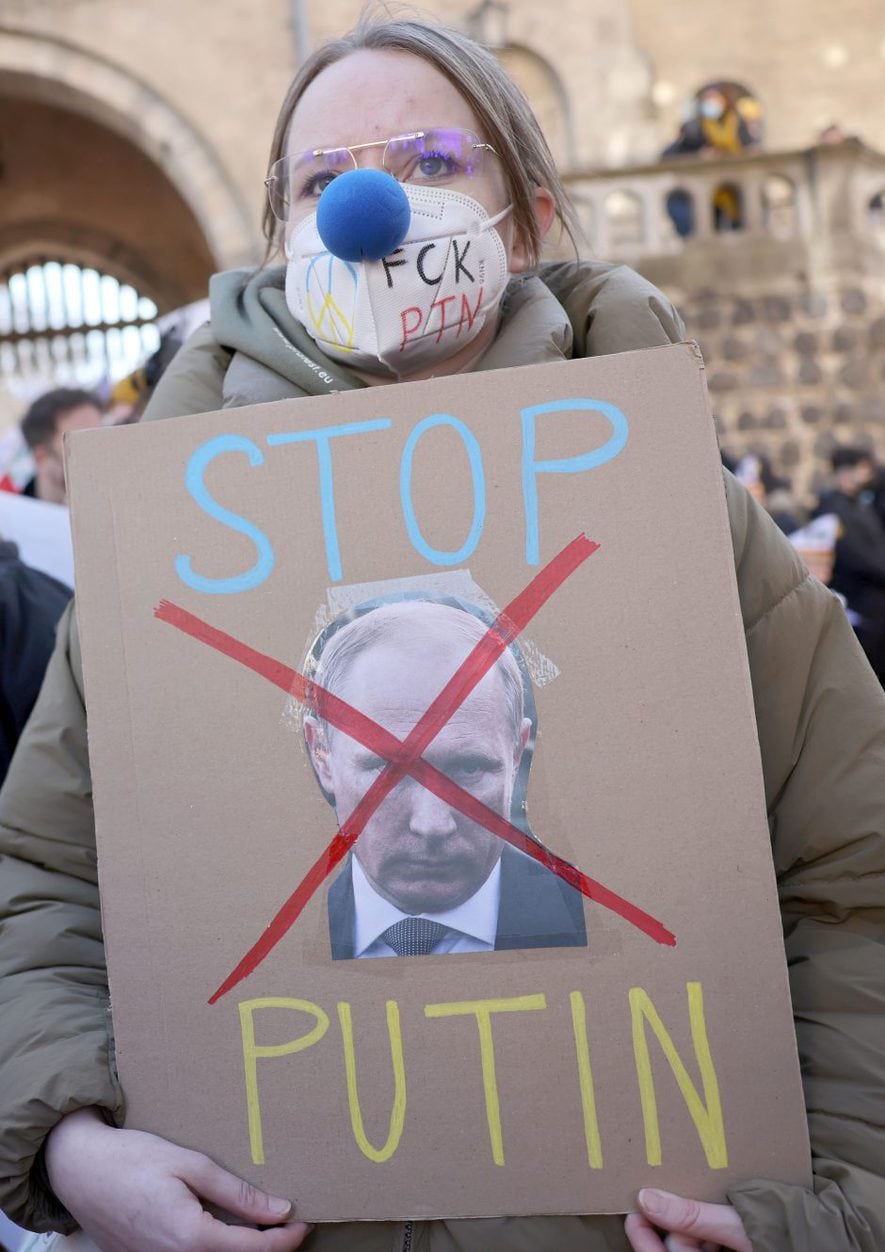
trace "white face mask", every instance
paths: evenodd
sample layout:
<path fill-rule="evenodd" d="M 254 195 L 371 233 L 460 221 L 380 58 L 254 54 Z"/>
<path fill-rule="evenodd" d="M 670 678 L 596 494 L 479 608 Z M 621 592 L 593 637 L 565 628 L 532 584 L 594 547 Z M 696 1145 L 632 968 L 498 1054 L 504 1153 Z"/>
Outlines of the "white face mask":
<path fill-rule="evenodd" d="M 386 369 L 398 376 L 416 372 L 455 353 L 475 339 L 499 304 L 509 277 L 506 249 L 495 225 L 511 211 L 511 205 L 491 218 L 480 203 L 459 192 L 402 184 L 411 208 L 410 226 L 402 245 L 379 261 L 347 262 L 336 257 L 324 247 L 317 230 L 315 212 L 296 228 L 287 242 L 286 300 L 288 308 L 327 355 L 361 370 Z"/>
<path fill-rule="evenodd" d="M 725 111 L 725 106 L 721 101 L 714 98 L 709 98 L 702 101 L 700 105 L 700 112 L 702 117 L 712 120 L 717 120 L 721 118 Z"/>

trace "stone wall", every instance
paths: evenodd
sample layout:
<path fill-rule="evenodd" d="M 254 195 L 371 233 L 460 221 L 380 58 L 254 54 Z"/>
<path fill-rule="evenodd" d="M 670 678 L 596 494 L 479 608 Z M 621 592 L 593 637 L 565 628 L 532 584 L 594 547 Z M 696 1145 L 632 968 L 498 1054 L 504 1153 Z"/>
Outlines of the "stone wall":
<path fill-rule="evenodd" d="M 829 453 L 837 442 L 870 445 L 885 462 L 885 158 L 855 140 L 829 147 L 710 160 L 684 159 L 616 172 L 598 171 L 569 178 L 594 249 L 600 255 L 634 265 L 670 296 L 685 318 L 688 335 L 700 344 L 706 364 L 709 389 L 722 447 L 735 457 L 750 451 L 766 452 L 776 471 L 791 478 L 800 503 L 810 503 L 827 474 Z M 723 183 L 733 188 L 742 205 L 741 229 L 717 231 L 712 199 Z M 667 210 L 668 197 L 677 189 L 694 204 L 694 230 L 684 238 L 675 231 Z"/>
<path fill-rule="evenodd" d="M 826 475 L 828 456 L 836 443 L 860 443 L 874 447 L 885 457 L 885 295 L 880 286 L 834 283 L 825 288 L 774 287 L 768 293 L 749 297 L 700 289 L 680 304 L 689 334 L 699 342 L 707 365 L 709 393 L 722 448 L 735 457 L 748 452 L 766 452 L 776 471 L 793 479 L 797 496 L 804 501 L 817 494 Z"/>

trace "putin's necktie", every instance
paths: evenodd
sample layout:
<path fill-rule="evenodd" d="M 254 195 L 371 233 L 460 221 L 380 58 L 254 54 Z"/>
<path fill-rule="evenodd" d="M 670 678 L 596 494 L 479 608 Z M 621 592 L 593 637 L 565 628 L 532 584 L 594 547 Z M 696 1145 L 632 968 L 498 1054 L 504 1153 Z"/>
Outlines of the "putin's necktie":
<path fill-rule="evenodd" d="M 449 931 L 448 927 L 440 923 L 422 917 L 406 917 L 388 928 L 380 937 L 391 947 L 397 956 L 412 956 L 429 954 Z"/>

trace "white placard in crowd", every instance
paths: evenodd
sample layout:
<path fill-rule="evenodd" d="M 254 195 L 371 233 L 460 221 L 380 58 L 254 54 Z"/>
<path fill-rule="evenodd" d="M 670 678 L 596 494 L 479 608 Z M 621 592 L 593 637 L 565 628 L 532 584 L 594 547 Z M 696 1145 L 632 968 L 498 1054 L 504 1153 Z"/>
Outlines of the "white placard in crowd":
<path fill-rule="evenodd" d="M 21 561 L 48 574 L 69 586 L 74 587 L 74 578 L 69 509 L 63 505 L 37 500 L 6 491 L 0 491 L 0 538 L 17 543 Z"/>

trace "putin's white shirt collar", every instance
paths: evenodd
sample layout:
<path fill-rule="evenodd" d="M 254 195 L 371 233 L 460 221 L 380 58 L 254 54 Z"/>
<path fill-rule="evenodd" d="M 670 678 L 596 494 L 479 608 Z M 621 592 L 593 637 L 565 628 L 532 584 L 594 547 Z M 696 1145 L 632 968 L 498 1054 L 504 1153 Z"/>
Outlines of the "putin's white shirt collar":
<path fill-rule="evenodd" d="M 446 911 L 407 914 L 378 894 L 369 882 L 357 857 L 352 855 L 351 865 L 354 902 L 354 956 L 358 958 L 396 955 L 392 948 L 380 937 L 389 927 L 409 916 L 420 916 L 447 926 L 449 931 L 434 949 L 434 954 L 475 952 L 494 950 L 497 930 L 500 895 L 500 858 L 488 878 L 474 894 L 460 905 Z"/>

